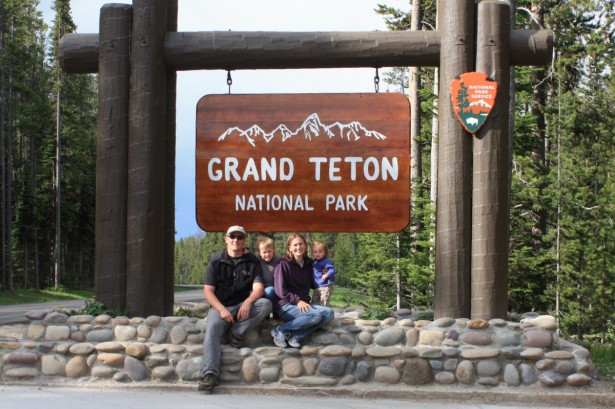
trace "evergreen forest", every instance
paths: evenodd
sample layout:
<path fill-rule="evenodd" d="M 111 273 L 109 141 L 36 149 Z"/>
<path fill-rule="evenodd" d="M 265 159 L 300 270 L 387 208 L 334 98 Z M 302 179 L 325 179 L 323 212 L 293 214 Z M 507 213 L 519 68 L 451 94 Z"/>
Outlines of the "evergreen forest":
<path fill-rule="evenodd" d="M 509 260 L 509 310 L 512 315 L 532 311 L 557 315 L 564 335 L 580 339 L 615 342 L 615 113 L 615 0 L 510 0 L 515 29 L 549 28 L 555 33 L 553 63 L 544 67 L 515 67 L 513 79 L 516 92 L 510 107 L 514 127 L 512 147 Z M 94 284 L 94 230 L 97 104 L 97 79 L 95 75 L 66 75 L 58 66 L 56 51 L 59 38 L 77 29 L 71 17 L 70 0 L 53 0 L 55 17 L 50 28 L 44 23 L 37 0 L 1 0 L 0 5 L 0 170 L 1 178 L 0 223 L 2 259 L 1 290 L 59 288 L 92 288 Z M 433 68 L 397 68 L 384 70 L 381 91 L 404 92 L 415 107 L 411 140 L 412 168 L 411 219 L 407 228 L 398 234 L 360 233 L 309 233 L 309 239 L 326 241 L 339 273 L 336 285 L 360 292 L 375 310 L 392 311 L 398 308 L 428 310 L 434 302 L 434 248 L 438 142 L 437 109 L 438 72 Z M 224 249 L 223 233 L 207 233 L 178 240 L 175 250 L 175 281 L 179 284 L 201 284 L 209 256 Z M 436 0 L 409 0 L 410 12 L 400 11 L 383 1 L 376 11 L 392 30 L 436 30 Z M 278 254 L 284 254 L 286 234 L 257 232 L 275 239 Z M 246 245 L 252 249 L 257 234 L 251 234 Z"/>

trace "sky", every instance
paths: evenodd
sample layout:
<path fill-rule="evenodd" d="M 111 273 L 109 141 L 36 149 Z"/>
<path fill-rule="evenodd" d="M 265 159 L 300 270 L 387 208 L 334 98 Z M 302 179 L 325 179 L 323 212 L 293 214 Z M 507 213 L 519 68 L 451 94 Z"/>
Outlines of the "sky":
<path fill-rule="evenodd" d="M 384 19 L 374 11 L 379 3 L 405 10 L 409 8 L 410 0 L 179 0 L 178 17 L 178 31 L 377 31 L 387 31 Z M 199 99 L 208 94 L 228 94 L 227 72 L 220 70 L 178 71 L 177 95 L 176 204 L 176 239 L 204 233 L 196 223 L 195 178 L 196 105 Z M 362 93 L 375 91 L 374 81 L 375 71 L 372 67 L 349 69 L 255 70 L 232 71 L 231 94 L 320 93 Z M 76 33 L 98 33 L 100 9 L 106 3 L 133 3 L 125 0 L 71 0 L 71 8 L 73 20 L 77 27 Z M 54 17 L 51 8 L 54 0 L 41 0 L 40 8 L 46 21 L 50 26 Z M 380 80 L 380 91 L 387 92 L 387 85 Z M 383 71 L 378 75 L 383 78 Z"/>

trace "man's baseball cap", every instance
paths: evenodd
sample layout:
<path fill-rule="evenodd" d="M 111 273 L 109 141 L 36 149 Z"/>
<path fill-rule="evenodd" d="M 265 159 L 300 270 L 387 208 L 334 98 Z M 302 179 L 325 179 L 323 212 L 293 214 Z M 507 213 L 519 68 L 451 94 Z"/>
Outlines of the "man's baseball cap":
<path fill-rule="evenodd" d="M 245 235 L 246 235 L 245 229 L 241 226 L 236 225 L 229 227 L 226 233 L 227 236 L 234 232 L 239 232 Z"/>

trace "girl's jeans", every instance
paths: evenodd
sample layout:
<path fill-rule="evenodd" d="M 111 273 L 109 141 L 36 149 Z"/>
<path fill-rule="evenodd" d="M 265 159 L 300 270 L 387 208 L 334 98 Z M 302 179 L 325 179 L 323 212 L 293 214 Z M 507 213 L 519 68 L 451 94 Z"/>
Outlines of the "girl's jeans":
<path fill-rule="evenodd" d="M 305 312 L 301 312 L 297 305 L 287 304 L 277 310 L 279 317 L 286 322 L 280 326 L 280 330 L 290 338 L 294 337 L 300 341 L 314 331 L 327 325 L 334 317 L 334 312 L 331 308 L 325 307 L 319 305 L 311 304 L 311 308 Z"/>

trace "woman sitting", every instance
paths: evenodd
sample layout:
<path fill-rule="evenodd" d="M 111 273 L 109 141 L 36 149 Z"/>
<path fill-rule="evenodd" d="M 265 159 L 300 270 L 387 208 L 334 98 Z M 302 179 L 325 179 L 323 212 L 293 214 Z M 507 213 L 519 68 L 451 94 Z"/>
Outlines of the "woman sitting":
<path fill-rule="evenodd" d="M 286 322 L 273 329 L 271 333 L 275 344 L 280 347 L 290 346 L 294 348 L 299 348 L 303 339 L 314 331 L 328 324 L 334 317 L 334 311 L 330 308 L 310 303 L 310 290 L 315 287 L 312 270 L 312 260 L 307 255 L 307 241 L 301 234 L 293 233 L 287 239 L 286 257 L 281 260 L 274 270 L 274 284 L 276 294 L 279 300 L 275 306 L 278 316 Z"/>

